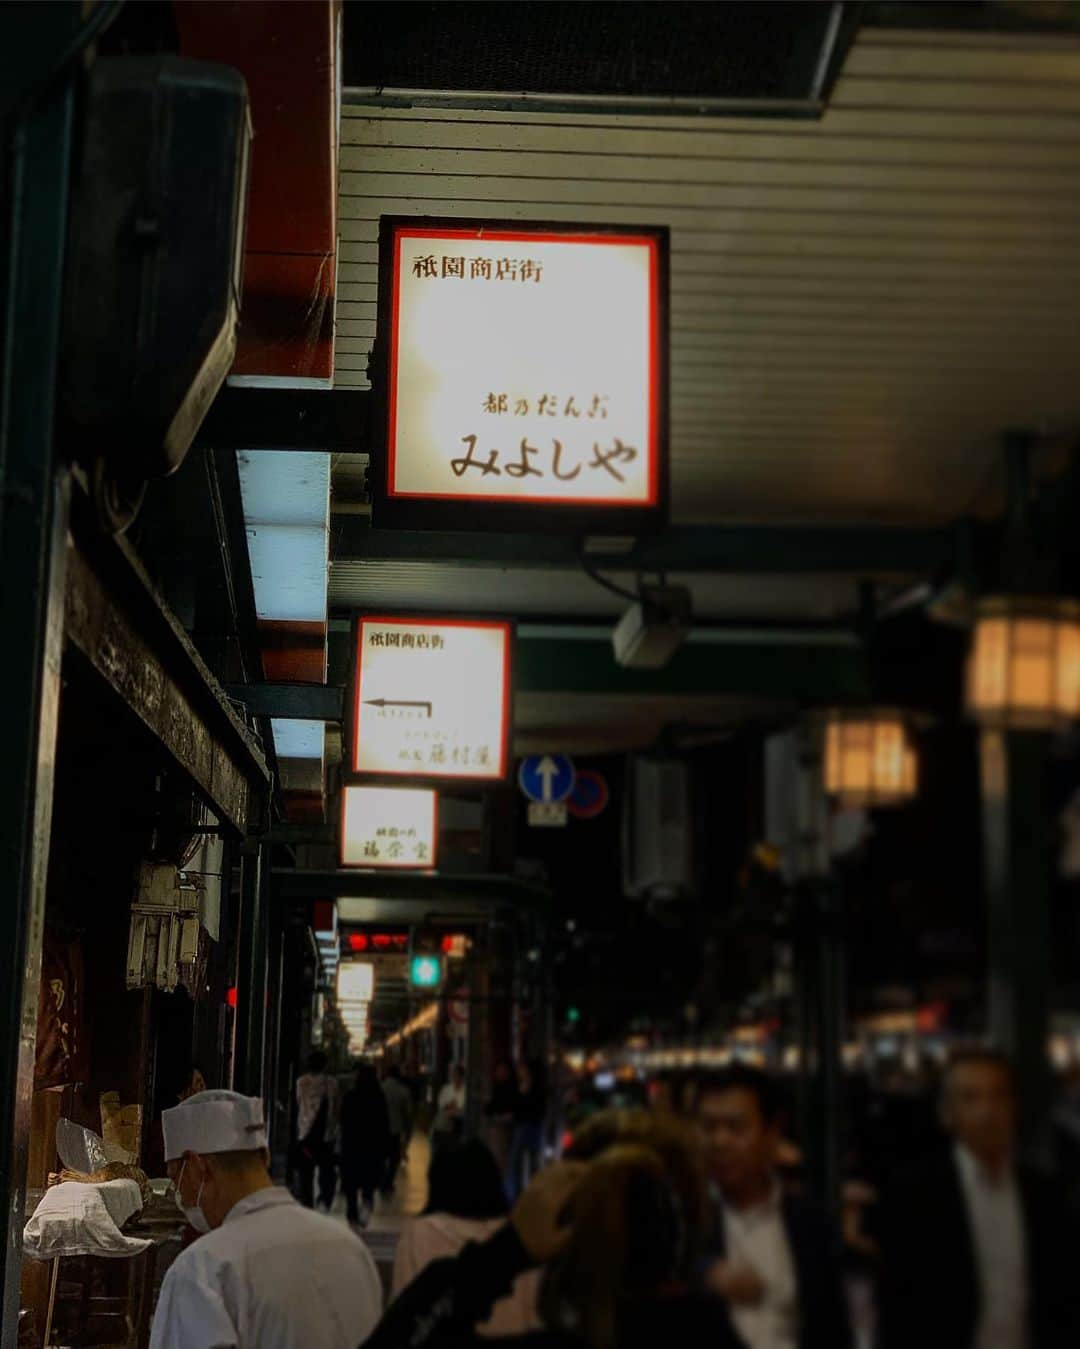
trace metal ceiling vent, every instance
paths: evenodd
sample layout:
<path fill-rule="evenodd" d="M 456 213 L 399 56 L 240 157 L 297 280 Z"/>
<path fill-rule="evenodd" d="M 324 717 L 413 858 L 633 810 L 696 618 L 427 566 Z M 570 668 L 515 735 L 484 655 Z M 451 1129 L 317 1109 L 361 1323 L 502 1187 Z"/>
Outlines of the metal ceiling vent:
<path fill-rule="evenodd" d="M 397 105 L 605 112 L 817 117 L 824 109 L 828 91 L 857 23 L 854 4 L 763 3 L 745 4 L 654 3 L 447 4 L 415 2 L 347 4 L 343 59 L 345 84 L 365 101 Z"/>

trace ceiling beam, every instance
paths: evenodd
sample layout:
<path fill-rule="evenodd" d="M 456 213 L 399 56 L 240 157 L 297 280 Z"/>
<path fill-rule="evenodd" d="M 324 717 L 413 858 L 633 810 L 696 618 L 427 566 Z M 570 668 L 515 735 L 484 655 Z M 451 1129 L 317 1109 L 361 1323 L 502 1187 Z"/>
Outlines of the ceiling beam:
<path fill-rule="evenodd" d="M 568 637 L 518 634 L 514 648 L 514 687 L 516 693 L 582 693 L 606 695 L 705 695 L 818 702 L 869 696 L 869 680 L 864 651 L 851 634 L 841 630 L 716 630 L 707 634 L 710 640 L 686 643 L 662 670 L 627 669 L 616 664 L 609 633 L 604 629 L 589 630 L 570 628 Z M 334 722 L 342 718 L 346 691 L 341 685 L 267 683 L 231 687 L 229 692 L 258 716 Z"/>
<path fill-rule="evenodd" d="M 672 525 L 656 536 L 629 541 L 623 552 L 591 547 L 587 554 L 590 565 L 605 570 L 692 572 L 792 573 L 840 573 L 861 576 L 907 576 L 931 573 L 954 556 L 954 531 L 947 529 L 860 527 L 780 527 Z M 331 519 L 331 561 L 444 562 L 462 566 L 510 566 L 533 569 L 576 569 L 580 564 L 580 542 L 572 537 L 516 533 L 456 533 L 372 528 L 362 515 L 334 514 Z"/>
<path fill-rule="evenodd" d="M 275 868 L 272 873 L 273 893 L 280 902 L 317 899 L 360 900 L 422 902 L 429 907 L 463 902 L 472 908 L 483 910 L 503 906 L 542 905 L 551 897 L 548 889 L 513 876 L 485 874 L 475 875 L 441 875 L 437 873 L 403 873 Z M 345 921 L 364 921 L 353 918 Z"/>
<path fill-rule="evenodd" d="M 343 716 L 344 689 L 340 686 L 300 682 L 278 681 L 229 686 L 226 690 L 228 696 L 244 704 L 252 715 L 278 719 L 325 721 L 340 721 Z"/>
<path fill-rule="evenodd" d="M 368 447 L 368 423 L 370 403 L 366 391 L 256 388 L 225 385 L 215 398 L 197 435 L 196 443 L 218 450 L 364 452 Z"/>

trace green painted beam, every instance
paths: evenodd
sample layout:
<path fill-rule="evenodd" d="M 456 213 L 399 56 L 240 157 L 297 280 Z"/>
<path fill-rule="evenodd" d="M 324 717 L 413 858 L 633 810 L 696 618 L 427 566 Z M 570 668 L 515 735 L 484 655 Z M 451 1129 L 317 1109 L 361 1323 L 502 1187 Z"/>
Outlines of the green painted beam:
<path fill-rule="evenodd" d="M 869 677 L 863 649 L 854 643 L 841 643 L 808 633 L 806 638 L 685 644 L 662 670 L 623 669 L 615 661 L 610 638 L 574 642 L 518 638 L 515 647 L 514 683 L 517 693 L 569 693 L 607 695 L 707 695 L 786 700 L 813 703 L 858 699 L 869 695 Z"/>
<path fill-rule="evenodd" d="M 840 573 L 861 576 L 927 574 L 951 560 L 954 550 L 954 532 L 948 529 L 671 526 L 658 536 L 638 540 L 627 553 L 589 553 L 590 564 L 604 570 L 636 570 L 681 572 Z M 353 560 L 446 562 L 458 565 L 572 569 L 579 565 L 579 543 L 574 538 L 526 533 L 454 533 L 371 528 L 364 515 L 333 514 L 331 525 L 331 561 Z"/>
<path fill-rule="evenodd" d="M 708 640 L 689 641 L 662 670 L 625 669 L 615 663 L 609 634 L 600 629 L 595 637 L 559 638 L 556 629 L 547 637 L 517 635 L 514 648 L 514 685 L 516 693 L 567 693 L 605 695 L 708 695 L 816 703 L 868 698 L 871 687 L 863 648 L 847 633 L 833 630 L 799 632 L 790 629 L 777 632 L 747 630 L 698 634 Z M 312 685 L 281 682 L 235 687 L 229 691 L 260 716 L 333 722 L 341 718 L 346 690 L 340 684 Z M 330 634 L 331 677 L 344 678 L 347 638 L 344 634 Z"/>

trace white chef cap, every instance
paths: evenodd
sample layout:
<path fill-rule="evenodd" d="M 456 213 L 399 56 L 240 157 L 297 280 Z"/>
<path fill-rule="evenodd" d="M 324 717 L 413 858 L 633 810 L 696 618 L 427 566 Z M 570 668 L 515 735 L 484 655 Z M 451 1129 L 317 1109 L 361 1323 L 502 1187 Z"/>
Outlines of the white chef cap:
<path fill-rule="evenodd" d="M 163 1111 L 162 1120 L 166 1161 L 177 1160 L 187 1151 L 203 1154 L 262 1149 L 267 1143 L 262 1100 L 230 1091 L 217 1089 L 198 1092 L 177 1106 Z"/>

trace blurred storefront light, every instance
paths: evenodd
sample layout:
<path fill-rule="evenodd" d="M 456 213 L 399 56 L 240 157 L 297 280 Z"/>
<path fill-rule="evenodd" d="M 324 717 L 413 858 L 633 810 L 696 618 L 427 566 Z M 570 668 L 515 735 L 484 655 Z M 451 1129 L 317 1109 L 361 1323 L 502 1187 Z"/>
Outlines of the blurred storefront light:
<path fill-rule="evenodd" d="M 969 661 L 967 691 L 967 710 L 983 727 L 1001 730 L 1053 730 L 1080 718 L 1080 602 L 1049 596 L 997 596 L 984 599 L 979 606 Z"/>
<path fill-rule="evenodd" d="M 827 715 L 825 734 L 824 778 L 826 792 L 848 808 L 873 808 L 905 804 L 916 795 L 918 778 L 917 761 L 903 714 L 895 709 L 834 710 Z"/>
<path fill-rule="evenodd" d="M 372 962 L 350 961 L 340 965 L 337 975 L 337 994 L 339 1003 L 358 1002 L 369 1003 L 373 997 L 375 971 Z"/>

